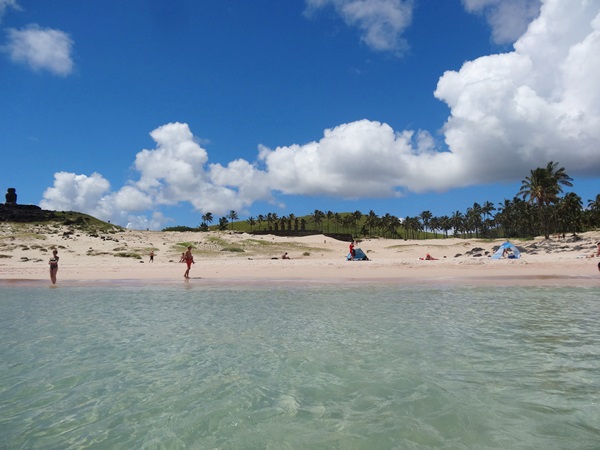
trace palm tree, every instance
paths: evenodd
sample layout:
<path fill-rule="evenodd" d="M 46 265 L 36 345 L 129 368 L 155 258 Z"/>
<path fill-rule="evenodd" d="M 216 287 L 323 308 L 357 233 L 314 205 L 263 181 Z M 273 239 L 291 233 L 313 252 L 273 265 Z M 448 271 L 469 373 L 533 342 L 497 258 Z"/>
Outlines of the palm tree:
<path fill-rule="evenodd" d="M 448 238 L 448 231 L 453 228 L 452 227 L 452 222 L 450 217 L 446 215 L 444 215 L 440 217 L 440 229 L 444 231 L 444 234 L 445 238 Z"/>
<path fill-rule="evenodd" d="M 277 213 L 269 213 L 271 214 L 271 218 L 273 223 L 274 229 L 276 232 L 278 229 L 279 217 Z"/>
<path fill-rule="evenodd" d="M 268 229 L 271 230 L 272 229 L 272 225 L 277 223 L 279 219 L 277 213 L 268 213 L 266 217 L 266 220 L 268 225 Z"/>
<path fill-rule="evenodd" d="M 339 228 L 338 227 L 342 224 L 343 220 L 340 214 L 339 213 L 335 213 L 333 217 L 333 219 L 335 226 L 335 232 L 337 233 Z"/>
<path fill-rule="evenodd" d="M 541 167 L 531 170 L 530 175 L 523 180 L 521 188 L 517 195 L 528 200 L 528 203 L 537 205 L 539 209 L 540 226 L 542 227 L 545 238 L 548 239 L 550 234 L 550 227 L 549 206 L 558 202 L 558 196 L 562 191 L 562 186 L 572 186 L 572 178 L 567 175 L 564 167 L 558 168 L 558 164 L 551 161 L 545 167 Z"/>
<path fill-rule="evenodd" d="M 229 215 L 228 213 L 227 217 L 231 222 L 231 228 L 233 231 L 233 221 L 238 219 L 238 215 L 236 211 L 232 210 L 230 210 Z"/>
<path fill-rule="evenodd" d="M 600 194 L 597 194 L 594 200 L 588 200 L 588 208 L 590 212 L 591 224 L 589 224 L 593 227 L 597 227 L 600 223 Z"/>
<path fill-rule="evenodd" d="M 319 210 L 315 210 L 312 216 L 316 230 L 322 230 L 320 226 L 321 225 L 323 220 L 326 216 L 323 212 Z"/>
<path fill-rule="evenodd" d="M 259 229 L 259 232 L 261 229 L 261 225 L 265 220 L 265 216 L 261 214 L 260 213 L 257 217 L 257 221 Z"/>
<path fill-rule="evenodd" d="M 208 212 L 202 215 L 202 220 L 204 224 L 209 224 L 213 222 L 213 216 L 211 212 Z"/>
<path fill-rule="evenodd" d="M 407 235 L 407 239 L 409 236 L 413 239 L 420 237 L 418 232 L 422 229 L 421 223 L 417 217 L 409 217 L 407 216 L 402 223 Z M 382 220 L 386 226 L 388 222 L 382 218 Z"/>
<path fill-rule="evenodd" d="M 372 232 L 373 230 L 377 225 L 378 219 L 379 219 L 376 213 L 372 210 L 370 210 L 366 218 L 366 219 L 365 223 L 368 228 L 369 232 L 369 235 L 372 236 Z"/>
<path fill-rule="evenodd" d="M 426 234 L 429 227 L 429 223 L 432 217 L 433 217 L 432 213 L 428 210 L 422 212 L 419 216 L 422 222 L 423 227 Z"/>
<path fill-rule="evenodd" d="M 481 206 L 477 203 L 474 203 L 472 208 L 467 208 L 467 213 L 465 217 L 465 225 L 472 238 L 472 232 L 475 231 L 476 237 L 479 237 L 479 231 L 482 227 L 483 223 L 481 218 L 482 214 Z"/>
<path fill-rule="evenodd" d="M 330 230 L 330 225 L 332 218 L 333 220 L 334 214 L 333 212 L 329 210 L 326 215 L 327 219 L 327 231 L 329 234 Z"/>
<path fill-rule="evenodd" d="M 557 215 L 556 219 L 560 226 L 558 230 L 564 234 L 566 232 L 580 232 L 582 229 L 583 216 L 582 211 L 583 203 L 581 197 L 572 192 L 569 192 L 561 199 L 556 209 Z"/>
<path fill-rule="evenodd" d="M 397 229 L 402 225 L 400 219 L 397 217 L 393 215 L 386 214 L 386 220 L 385 218 L 386 228 L 392 238 L 397 237 L 398 235 Z"/>
<path fill-rule="evenodd" d="M 247 220 L 247 222 L 250 226 L 251 230 L 251 232 L 253 231 L 253 227 L 256 223 L 256 221 L 254 217 L 250 216 Z"/>
<path fill-rule="evenodd" d="M 440 222 L 440 218 L 435 216 L 430 219 L 429 223 L 430 229 L 434 234 L 434 238 L 437 239 L 437 233 L 441 228 Z"/>
<path fill-rule="evenodd" d="M 454 229 L 454 235 L 458 237 L 459 234 L 463 231 L 464 231 L 465 225 L 464 227 L 465 219 L 463 213 L 459 211 L 455 211 L 452 216 L 451 219 L 452 228 Z"/>
<path fill-rule="evenodd" d="M 228 221 L 227 217 L 221 217 L 219 220 L 219 227 L 218 225 L 219 230 L 223 231 L 227 229 Z"/>
<path fill-rule="evenodd" d="M 353 218 L 356 224 L 355 226 L 359 226 L 358 225 L 361 221 L 363 216 L 362 212 L 358 210 L 356 210 L 356 211 L 352 213 Z"/>

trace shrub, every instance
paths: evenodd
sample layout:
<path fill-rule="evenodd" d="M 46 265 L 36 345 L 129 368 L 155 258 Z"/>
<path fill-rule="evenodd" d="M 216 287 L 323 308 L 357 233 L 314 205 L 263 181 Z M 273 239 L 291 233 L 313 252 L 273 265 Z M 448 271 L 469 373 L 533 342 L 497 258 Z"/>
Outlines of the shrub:
<path fill-rule="evenodd" d="M 138 259 L 142 259 L 142 256 L 137 253 L 131 252 L 121 252 L 113 254 L 116 257 L 122 257 Z"/>

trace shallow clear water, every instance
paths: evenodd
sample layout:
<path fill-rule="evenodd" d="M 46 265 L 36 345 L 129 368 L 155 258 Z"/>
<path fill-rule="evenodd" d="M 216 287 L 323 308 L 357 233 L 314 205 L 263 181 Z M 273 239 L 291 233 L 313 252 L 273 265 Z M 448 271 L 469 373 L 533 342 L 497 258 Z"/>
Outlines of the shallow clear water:
<path fill-rule="evenodd" d="M 486 288 L 369 286 L 213 287 L 190 285 L 186 287 L 134 287 L 0 288 L 0 448 L 54 449 L 83 448 L 132 449 L 177 448 L 314 448 L 361 449 L 412 448 L 585 449 L 600 448 L 600 303 L 597 288 Z"/>

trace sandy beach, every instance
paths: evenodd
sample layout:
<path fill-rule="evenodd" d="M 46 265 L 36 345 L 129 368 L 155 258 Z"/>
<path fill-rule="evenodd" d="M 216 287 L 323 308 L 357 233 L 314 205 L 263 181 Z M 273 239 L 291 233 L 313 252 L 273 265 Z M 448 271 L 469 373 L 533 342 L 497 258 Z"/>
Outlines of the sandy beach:
<path fill-rule="evenodd" d="M 383 282 L 408 284 L 541 285 L 600 286 L 599 257 L 589 258 L 596 250 L 596 242 L 600 241 L 600 232 L 590 232 L 564 238 L 524 240 L 510 240 L 523 251 L 520 259 L 491 259 L 492 251 L 505 240 L 462 239 L 454 238 L 413 241 L 382 239 L 363 239 L 355 245 L 367 254 L 369 261 L 347 261 L 348 243 L 320 235 L 297 237 L 258 236 L 233 231 L 221 232 L 163 232 L 130 230 L 91 234 L 60 226 L 2 223 L 0 227 L 0 285 L 50 284 L 48 263 L 53 247 L 59 250 L 58 285 L 88 284 L 113 282 L 146 284 L 184 282 L 185 264 L 179 262 L 186 245 L 192 245 L 195 262 L 190 273 L 190 283 L 227 285 L 232 283 L 245 284 L 299 283 L 309 282 L 346 283 Z M 438 260 L 422 260 L 428 252 Z M 286 251 L 291 260 L 280 259 Z M 155 255 L 152 263 L 149 256 L 152 250 Z"/>

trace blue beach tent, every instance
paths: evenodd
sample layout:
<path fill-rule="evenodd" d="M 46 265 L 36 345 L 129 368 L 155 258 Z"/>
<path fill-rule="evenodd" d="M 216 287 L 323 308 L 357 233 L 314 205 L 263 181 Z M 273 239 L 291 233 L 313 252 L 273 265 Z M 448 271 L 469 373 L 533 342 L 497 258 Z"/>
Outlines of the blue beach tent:
<path fill-rule="evenodd" d="M 502 258 L 504 251 L 507 249 L 512 251 L 512 254 L 511 254 L 507 257 L 511 259 L 516 259 L 520 258 L 520 252 L 515 245 L 507 241 L 506 240 L 492 256 L 492 259 L 498 259 Z"/>
<path fill-rule="evenodd" d="M 366 254 L 359 248 L 355 248 L 354 251 L 355 254 L 354 259 L 350 253 L 348 253 L 347 260 L 358 261 L 362 261 L 369 260 Z"/>

